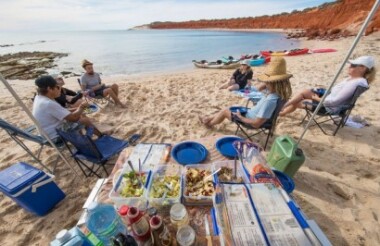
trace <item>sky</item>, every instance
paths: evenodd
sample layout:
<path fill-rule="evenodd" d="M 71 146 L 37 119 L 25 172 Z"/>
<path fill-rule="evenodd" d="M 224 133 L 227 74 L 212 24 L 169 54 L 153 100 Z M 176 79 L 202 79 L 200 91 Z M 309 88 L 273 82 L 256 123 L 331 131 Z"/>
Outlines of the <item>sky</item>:
<path fill-rule="evenodd" d="M 317 6 L 325 2 L 333 2 L 332 0 L 328 1 L 318 0 L 244 0 L 136 0 L 34 0 L 0 0 L 0 31 L 60 31 L 83 30 L 121 30 L 131 28 L 135 26 L 146 24 L 156 21 L 180 21 L 204 19 L 217 19 L 268 15 L 291 11 L 296 9 L 301 10 L 305 8 Z"/>

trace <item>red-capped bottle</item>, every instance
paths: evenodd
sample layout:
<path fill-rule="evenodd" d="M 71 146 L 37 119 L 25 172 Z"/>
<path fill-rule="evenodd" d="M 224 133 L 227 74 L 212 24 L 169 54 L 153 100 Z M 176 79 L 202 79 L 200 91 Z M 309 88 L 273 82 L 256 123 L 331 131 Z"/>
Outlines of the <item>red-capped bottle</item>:
<path fill-rule="evenodd" d="M 134 207 L 130 207 L 123 205 L 119 210 L 120 215 L 123 217 L 124 221 L 126 221 L 131 228 L 132 233 L 135 238 L 144 245 L 153 245 L 152 242 L 151 231 L 148 219 L 147 218 L 138 208 Z"/>

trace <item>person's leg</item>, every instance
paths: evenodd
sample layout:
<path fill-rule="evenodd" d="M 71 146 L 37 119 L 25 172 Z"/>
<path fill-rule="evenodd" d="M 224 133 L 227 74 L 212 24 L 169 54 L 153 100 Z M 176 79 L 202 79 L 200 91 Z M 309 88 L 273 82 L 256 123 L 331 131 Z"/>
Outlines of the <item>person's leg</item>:
<path fill-rule="evenodd" d="M 79 120 L 79 122 L 86 126 L 87 127 L 93 127 L 94 129 L 94 134 L 98 136 L 101 136 L 102 134 L 93 124 L 89 118 L 83 115 L 82 115 Z"/>
<path fill-rule="evenodd" d="M 229 80 L 220 87 L 219 89 L 226 89 L 230 86 L 234 84 L 235 84 L 235 80 L 233 79 L 231 79 Z"/>
<path fill-rule="evenodd" d="M 227 119 L 231 120 L 231 111 L 228 109 L 230 108 L 226 108 L 213 115 L 208 117 L 205 117 L 201 118 L 202 123 L 209 127 L 219 124 L 225 120 L 223 119 Z"/>
<path fill-rule="evenodd" d="M 115 104 L 119 105 L 124 108 L 126 107 L 119 99 L 111 87 L 109 88 L 104 89 L 103 94 L 104 97 L 107 97 L 108 95 L 114 100 Z"/>
<path fill-rule="evenodd" d="M 239 85 L 235 83 L 236 84 L 231 85 L 227 88 L 229 91 L 233 91 L 241 89 L 240 88 L 240 86 Z"/>
<path fill-rule="evenodd" d="M 303 103 L 301 103 L 305 100 L 311 100 L 314 93 L 313 93 L 311 89 L 305 89 L 299 93 L 286 103 L 280 113 L 280 116 L 284 116 L 290 113 L 295 111 L 298 108 L 304 108 Z"/>
<path fill-rule="evenodd" d="M 117 84 L 112 84 L 112 86 L 111 87 L 117 97 L 118 97 L 119 93 L 119 88 Z"/>

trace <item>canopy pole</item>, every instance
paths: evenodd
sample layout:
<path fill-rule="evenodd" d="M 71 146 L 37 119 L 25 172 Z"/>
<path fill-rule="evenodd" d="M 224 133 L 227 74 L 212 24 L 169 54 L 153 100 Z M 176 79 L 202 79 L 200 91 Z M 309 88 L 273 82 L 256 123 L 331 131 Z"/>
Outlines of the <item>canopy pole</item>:
<path fill-rule="evenodd" d="M 75 170 L 70 164 L 68 161 L 62 154 L 54 143 L 45 132 L 41 128 L 39 123 L 34 117 L 30 111 L 27 107 L 22 101 L 18 95 L 14 90 L 7 80 L 3 77 L 1 73 L 0 74 L 0 79 L 2 82 L 18 103 L 37 127 L 40 133 L 49 143 L 57 152 L 58 154 L 68 167 L 72 170 L 75 175 L 75 177 L 79 177 L 78 173 Z"/>
<path fill-rule="evenodd" d="M 356 37 L 353 43 L 339 69 L 335 75 L 333 80 L 321 99 L 317 107 L 314 111 L 310 119 L 305 127 L 303 132 L 298 140 L 297 145 L 299 145 L 310 125 L 312 121 L 315 117 L 317 113 L 322 106 L 325 99 L 331 90 L 337 79 L 347 62 L 352 53 L 360 39 L 367 27 L 370 21 L 374 15 L 379 6 L 380 0 L 377 0 L 374 4 L 364 23 L 361 28 Z"/>

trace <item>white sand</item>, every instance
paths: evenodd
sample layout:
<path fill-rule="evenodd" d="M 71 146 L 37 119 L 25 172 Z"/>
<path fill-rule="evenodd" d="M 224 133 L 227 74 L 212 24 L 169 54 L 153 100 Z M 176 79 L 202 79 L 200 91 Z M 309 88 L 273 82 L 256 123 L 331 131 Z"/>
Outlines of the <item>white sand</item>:
<path fill-rule="evenodd" d="M 352 114 L 364 116 L 372 126 L 361 129 L 342 128 L 335 137 L 323 135 L 317 128 L 309 131 L 301 143 L 301 147 L 307 156 L 307 160 L 295 176 L 296 188 L 294 196 L 307 216 L 316 221 L 334 245 L 380 245 L 380 206 L 379 165 L 380 157 L 380 115 L 377 111 L 380 107 L 379 88 L 380 74 L 377 80 L 359 100 Z M 226 122 L 212 130 L 208 130 L 199 123 L 198 116 L 235 104 L 245 104 L 245 100 L 225 91 L 221 91 L 217 89 L 223 81 L 229 77 L 232 71 L 195 70 L 171 74 L 121 78 L 103 78 L 106 83 L 116 81 L 121 87 L 122 100 L 128 103 L 128 110 L 121 110 L 109 105 L 92 116 L 96 123 L 113 125 L 116 137 L 125 138 L 134 133 L 143 134 L 142 141 L 157 142 L 174 142 L 189 139 L 195 139 L 219 133 L 224 134 L 234 134 L 234 125 Z M 46 245 L 59 230 L 75 226 L 81 212 L 81 208 L 96 180 L 95 178 L 73 180 L 73 175 L 61 161 L 57 173 L 57 182 L 67 195 L 66 199 L 62 202 L 47 216 L 40 218 L 30 214 L 21 209 L 9 198 L 0 193 L 0 245 Z M 302 46 L 310 48 L 336 48 L 339 52 L 291 57 L 287 57 L 288 70 L 294 74 L 292 81 L 294 93 L 303 88 L 328 85 L 332 79 L 354 38 L 335 41 L 304 41 Z M 0 109 L 2 118 L 20 127 L 28 127 L 31 122 L 15 101 L 0 85 Z M 18 161 L 32 162 L 27 154 L 9 138 L 5 131 L 0 131 L 0 169 L 4 168 Z M 300 111 L 280 120 L 276 135 L 288 134 L 295 138 L 299 137 L 303 129 L 298 124 L 304 114 Z M 374 56 L 380 65 L 379 33 L 362 39 L 355 51 L 355 55 L 369 54 Z M 27 105 L 31 108 L 32 104 L 30 99 L 34 88 L 33 81 L 12 81 L 12 84 Z M 50 149 L 43 153 L 43 162 L 51 166 L 55 158 L 54 151 Z M 72 78 L 66 81 L 69 88 L 78 89 L 76 79 Z M 254 68 L 255 74 L 262 72 L 264 67 Z M 39 146 L 29 144 L 34 150 Z"/>

